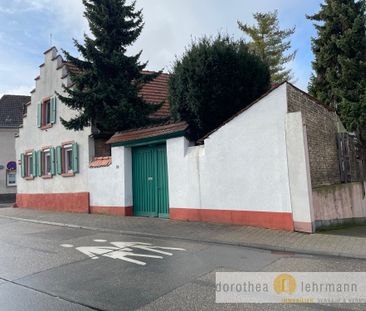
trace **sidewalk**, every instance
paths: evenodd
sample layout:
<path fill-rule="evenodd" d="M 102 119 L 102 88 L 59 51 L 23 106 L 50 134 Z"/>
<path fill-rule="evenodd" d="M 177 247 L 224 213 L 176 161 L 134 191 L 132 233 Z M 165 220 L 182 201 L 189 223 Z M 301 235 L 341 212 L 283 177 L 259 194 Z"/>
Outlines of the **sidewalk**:
<path fill-rule="evenodd" d="M 180 222 L 163 219 L 132 217 L 119 217 L 89 214 L 74 214 L 38 211 L 29 209 L 3 208 L 0 211 L 0 218 L 9 218 L 24 221 L 76 228 L 82 228 L 107 232 L 126 234 L 137 236 L 156 237 L 233 245 L 278 251 L 293 252 L 305 254 L 336 256 L 351 258 L 366 259 L 366 227 L 358 227 L 309 235 L 301 233 L 272 230 L 250 227 L 206 223 Z"/>

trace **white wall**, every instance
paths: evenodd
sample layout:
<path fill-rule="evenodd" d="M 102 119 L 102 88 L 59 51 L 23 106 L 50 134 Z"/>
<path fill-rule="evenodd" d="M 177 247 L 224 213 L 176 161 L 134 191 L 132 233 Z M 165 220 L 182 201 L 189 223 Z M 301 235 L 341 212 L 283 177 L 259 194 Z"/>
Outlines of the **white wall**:
<path fill-rule="evenodd" d="M 89 168 L 88 173 L 88 188 L 90 192 L 90 205 L 93 206 L 120 207 L 128 207 L 133 205 L 132 200 L 132 167 L 131 148 L 117 147 L 112 148 L 112 163 L 109 167 L 93 168 Z"/>
<path fill-rule="evenodd" d="M 8 162 L 12 161 L 19 162 L 16 160 L 15 145 L 15 134 L 18 133 L 18 129 L 0 129 L 0 165 L 4 165 L 4 169 L 0 170 L 0 194 L 16 193 L 17 187 L 8 187 L 6 179 L 7 173 L 6 166 Z"/>
<path fill-rule="evenodd" d="M 306 129 L 303 124 L 302 113 L 300 112 L 286 114 L 286 137 L 290 186 L 291 201 L 295 230 L 300 231 L 313 232 L 313 224 L 314 216 L 312 202 L 312 191 L 308 153 Z"/>
<path fill-rule="evenodd" d="M 42 99 L 50 96 L 54 96 L 56 91 L 64 95 L 62 84 L 68 84 L 68 78 L 62 78 L 66 73 L 65 68 L 57 70 L 61 63 L 61 58 L 57 56 L 57 49 L 52 49 L 45 54 L 45 65 L 40 67 L 40 79 L 36 80 L 36 88 L 34 93 L 32 93 L 31 104 L 27 108 L 27 115 L 23 121 L 23 128 L 20 129 L 19 136 L 16 140 L 16 158 L 20 159 L 20 154 L 27 150 L 33 149 L 38 150 L 45 146 L 57 146 L 64 142 L 70 141 L 74 141 L 79 144 L 79 167 L 80 173 L 72 177 L 64 177 L 57 175 L 50 179 L 44 179 L 37 177 L 33 180 L 24 180 L 21 176 L 21 170 L 18 168 L 17 182 L 18 180 L 18 193 L 55 193 L 78 192 L 84 192 L 88 191 L 88 186 L 87 181 L 89 161 L 89 136 L 91 133 L 90 127 L 80 131 L 66 130 L 59 119 L 61 117 L 67 120 L 76 114 L 75 112 L 66 107 L 59 99 L 57 103 L 57 120 L 53 127 L 46 130 L 42 130 L 37 127 L 37 105 Z"/>
<path fill-rule="evenodd" d="M 195 208 L 225 210 L 284 212 L 291 212 L 291 208 L 287 162 L 285 128 L 285 116 L 287 112 L 287 100 L 286 85 L 284 84 L 272 92 L 267 96 L 212 134 L 205 141 L 204 146 L 194 147 L 188 147 L 187 141 L 183 138 L 172 139 L 167 141 L 170 207 L 175 208 Z"/>

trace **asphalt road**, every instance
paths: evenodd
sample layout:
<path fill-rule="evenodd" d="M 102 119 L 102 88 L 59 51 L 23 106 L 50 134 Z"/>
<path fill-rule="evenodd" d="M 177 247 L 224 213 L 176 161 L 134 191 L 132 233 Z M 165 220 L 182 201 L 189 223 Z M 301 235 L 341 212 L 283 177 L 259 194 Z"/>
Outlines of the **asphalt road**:
<path fill-rule="evenodd" d="M 215 273 L 224 271 L 366 271 L 366 261 L 269 252 L 252 249 L 213 244 L 187 242 L 168 239 L 155 239 L 105 233 L 89 230 L 64 228 L 0 218 L 0 311 L 57 311 L 118 310 L 300 310 L 366 310 L 366 305 L 263 305 L 259 304 L 231 305 L 215 304 Z M 136 256 L 127 255 L 122 249 L 131 249 Z"/>

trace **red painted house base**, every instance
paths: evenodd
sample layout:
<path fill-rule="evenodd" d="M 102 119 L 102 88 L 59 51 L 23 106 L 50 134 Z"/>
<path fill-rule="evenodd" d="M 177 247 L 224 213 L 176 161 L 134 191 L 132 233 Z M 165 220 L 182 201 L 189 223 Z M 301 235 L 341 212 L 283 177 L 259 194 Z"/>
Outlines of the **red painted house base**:
<path fill-rule="evenodd" d="M 266 228 L 279 230 L 294 231 L 294 227 L 292 213 L 263 212 L 249 211 L 241 211 L 219 210 L 198 209 L 178 208 L 170 208 L 170 219 L 175 220 L 222 223 L 237 225 L 245 225 Z"/>
<path fill-rule="evenodd" d="M 118 216 L 133 216 L 133 208 L 132 206 L 128 207 L 117 207 L 99 206 L 90 206 L 90 213 L 95 214 L 102 214 Z"/>
<path fill-rule="evenodd" d="M 17 207 L 24 208 L 31 208 L 35 209 L 55 211 L 66 212 L 85 213 L 89 213 L 89 192 L 81 192 L 79 193 L 58 193 L 36 194 L 17 194 L 16 201 Z"/>

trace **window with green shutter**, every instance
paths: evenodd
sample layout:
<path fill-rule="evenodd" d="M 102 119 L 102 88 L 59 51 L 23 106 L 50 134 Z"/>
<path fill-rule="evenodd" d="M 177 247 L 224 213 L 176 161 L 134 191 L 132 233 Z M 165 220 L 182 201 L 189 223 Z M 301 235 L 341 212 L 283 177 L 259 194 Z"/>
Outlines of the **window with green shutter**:
<path fill-rule="evenodd" d="M 37 175 L 37 153 L 38 152 L 34 151 L 32 153 L 32 175 L 35 176 Z"/>
<path fill-rule="evenodd" d="M 42 102 L 39 102 L 37 106 L 37 126 L 38 128 L 42 127 Z"/>
<path fill-rule="evenodd" d="M 75 144 L 72 144 L 72 148 L 73 168 L 73 172 L 75 173 L 79 173 L 79 147 L 77 143 L 73 143 Z"/>
<path fill-rule="evenodd" d="M 37 151 L 37 172 L 39 177 L 43 176 L 42 175 L 43 168 L 42 161 L 42 153 L 39 149 L 39 151 Z"/>
<path fill-rule="evenodd" d="M 55 96 L 51 98 L 50 107 L 50 122 L 51 124 L 55 124 L 56 122 L 57 104 L 57 97 Z"/>
<path fill-rule="evenodd" d="M 63 173 L 62 165 L 62 148 L 61 146 L 57 146 L 55 151 L 56 157 L 56 172 L 59 176 L 60 175 Z"/>
<path fill-rule="evenodd" d="M 34 151 L 28 151 L 30 152 L 22 153 L 21 156 L 21 176 L 28 179 L 33 178 L 37 175 L 36 170 L 36 163 L 35 165 L 36 157 L 36 152 Z"/>
<path fill-rule="evenodd" d="M 43 100 L 38 104 L 37 109 L 37 126 L 42 129 L 46 129 L 52 127 L 52 125 L 56 123 L 57 115 L 57 98 L 58 97 L 54 96 Z"/>
<path fill-rule="evenodd" d="M 56 175 L 56 163 L 55 148 L 51 147 L 49 153 L 50 151 L 50 162 L 51 160 L 50 167 L 50 174 L 52 175 Z"/>
<path fill-rule="evenodd" d="M 20 154 L 21 168 L 21 177 L 24 178 L 26 176 L 25 171 L 25 157 L 24 153 L 22 153 Z"/>

